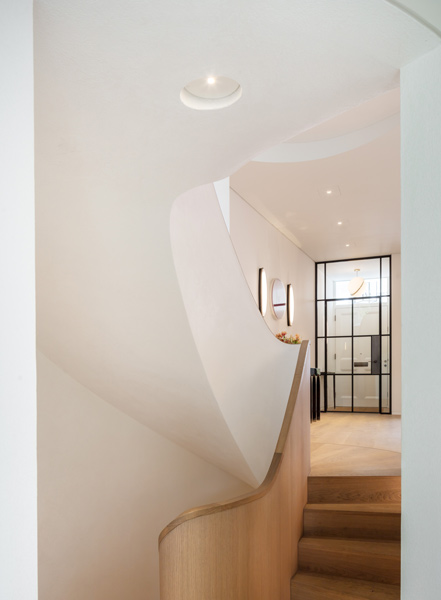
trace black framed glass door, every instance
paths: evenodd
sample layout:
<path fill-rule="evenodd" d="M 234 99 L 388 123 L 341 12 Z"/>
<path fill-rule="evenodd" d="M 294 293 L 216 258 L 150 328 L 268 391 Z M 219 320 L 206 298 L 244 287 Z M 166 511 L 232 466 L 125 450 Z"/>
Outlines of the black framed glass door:
<path fill-rule="evenodd" d="M 391 256 L 381 256 L 356 260 L 316 262 L 316 364 L 323 374 L 321 406 L 323 411 L 391 413 Z"/>

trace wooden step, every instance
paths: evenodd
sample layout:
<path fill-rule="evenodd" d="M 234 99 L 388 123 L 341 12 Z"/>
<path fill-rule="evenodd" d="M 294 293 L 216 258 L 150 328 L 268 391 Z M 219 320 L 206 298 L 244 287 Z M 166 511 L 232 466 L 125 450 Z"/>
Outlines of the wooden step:
<path fill-rule="evenodd" d="M 388 540 L 400 540 L 401 518 L 401 505 L 396 503 L 380 504 L 376 503 L 342 504 L 326 504 L 306 504 L 304 511 L 304 535 L 308 537 L 331 537 Z"/>
<path fill-rule="evenodd" d="M 398 585 L 373 582 L 358 579 L 346 578 L 299 572 L 291 579 L 291 600 L 400 600 L 400 588 Z"/>
<path fill-rule="evenodd" d="M 303 537 L 299 543 L 299 570 L 337 576 L 361 579 L 383 583 L 400 584 L 400 543 L 396 541 L 378 541 L 315 537 Z"/>
<path fill-rule="evenodd" d="M 308 478 L 308 503 L 313 504 L 324 503 L 328 504 L 337 503 L 401 503 L 401 476 L 349 476 L 327 477 L 316 477 L 312 476 Z"/>

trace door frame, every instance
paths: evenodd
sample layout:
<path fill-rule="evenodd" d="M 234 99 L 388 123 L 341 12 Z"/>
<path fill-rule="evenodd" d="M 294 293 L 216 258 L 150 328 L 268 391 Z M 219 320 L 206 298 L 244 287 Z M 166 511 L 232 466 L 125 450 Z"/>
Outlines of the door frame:
<path fill-rule="evenodd" d="M 374 256 L 315 262 L 315 365 L 319 365 L 319 340 L 324 340 L 324 383 L 322 387 L 324 395 L 323 412 L 334 412 L 328 410 L 328 377 L 333 377 L 333 393 L 335 399 L 335 390 L 336 374 L 328 374 L 328 338 L 351 337 L 351 375 L 339 374 L 351 378 L 351 407 L 347 410 L 337 411 L 346 413 L 363 412 L 354 410 L 354 337 L 373 337 L 373 333 L 360 336 L 354 335 L 354 302 L 360 298 L 349 297 L 345 298 L 327 298 L 326 279 L 326 266 L 331 263 L 359 262 L 361 264 L 367 260 L 379 260 L 380 268 L 380 295 L 367 297 L 371 299 L 378 299 L 379 305 L 379 327 L 380 347 L 379 358 L 380 362 L 378 410 L 374 414 L 392 414 L 392 258 L 390 254 Z M 328 303 L 341 300 L 351 301 L 351 335 L 339 336 L 328 336 L 327 317 Z M 382 334 L 382 298 L 389 298 L 389 334 Z M 382 294 L 382 277 L 383 263 L 382 259 L 389 259 L 389 294 Z M 383 373 L 382 341 L 384 337 L 389 337 L 389 367 L 387 373 Z M 389 376 L 389 406 L 387 411 L 383 410 L 383 375 Z M 324 281 L 323 298 L 318 299 L 318 269 L 322 264 L 324 268 Z M 322 336 L 318 336 L 319 303 L 324 302 L 324 328 Z"/>

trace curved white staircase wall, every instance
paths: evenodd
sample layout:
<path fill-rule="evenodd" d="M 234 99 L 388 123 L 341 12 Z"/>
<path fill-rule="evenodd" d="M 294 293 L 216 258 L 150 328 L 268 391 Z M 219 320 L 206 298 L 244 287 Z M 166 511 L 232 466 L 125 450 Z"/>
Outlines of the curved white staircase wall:
<path fill-rule="evenodd" d="M 255 483 L 255 479 L 229 431 L 209 384 L 189 327 L 173 263 L 170 244 L 170 202 L 147 203 L 133 198 L 129 207 L 126 195 L 109 180 L 99 198 L 90 187 L 82 194 L 74 177 L 70 186 L 77 191 L 79 200 L 69 205 L 48 207 L 44 196 L 37 207 L 38 333 L 39 348 L 50 359 L 93 392 L 127 414 L 178 444 L 247 482 Z M 51 259 L 51 243 L 59 247 L 64 257 L 62 270 Z M 51 262 L 51 268 L 43 268 L 47 261 Z"/>
<path fill-rule="evenodd" d="M 227 473 L 182 448 L 121 412 L 80 384 L 43 355 L 37 353 L 39 402 L 38 431 L 39 482 L 38 487 L 39 521 L 39 569 L 38 576 L 39 598 L 43 600 L 159 600 L 158 534 L 179 513 L 196 505 L 217 502 L 251 491 L 250 487 Z M 31 596 L 25 594 L 19 598 L 30 600 Z M 7 595 L 1 598 L 12 600 L 13 596 Z"/>
<path fill-rule="evenodd" d="M 227 424 L 257 482 L 261 482 L 266 474 L 275 448 L 292 382 L 300 346 L 289 346 L 278 341 L 265 324 L 244 277 L 225 225 L 213 185 L 204 185 L 181 196 L 173 204 L 171 215 L 171 238 L 175 265 L 190 326 L 209 382 Z"/>

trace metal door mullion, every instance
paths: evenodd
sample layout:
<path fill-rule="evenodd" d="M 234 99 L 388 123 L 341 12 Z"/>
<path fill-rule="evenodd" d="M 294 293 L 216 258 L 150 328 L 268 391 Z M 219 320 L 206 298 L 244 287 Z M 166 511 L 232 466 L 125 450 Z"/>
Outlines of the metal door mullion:
<path fill-rule="evenodd" d="M 326 263 L 324 263 L 324 310 L 324 336 L 325 369 L 325 383 L 324 387 L 325 401 L 325 407 L 326 413 L 328 410 L 328 356 L 328 350 L 327 327 L 327 302 L 326 298 L 327 286 L 326 267 Z"/>
<path fill-rule="evenodd" d="M 392 258 L 393 257 L 389 256 L 389 317 L 389 334 L 390 338 L 389 345 L 389 400 L 389 413 L 387 414 L 392 414 Z"/>
<path fill-rule="evenodd" d="M 351 412 L 354 413 L 354 299 L 352 299 L 351 322 L 351 408 Z"/>
<path fill-rule="evenodd" d="M 381 295 L 382 291 L 382 258 L 380 258 L 380 288 L 379 311 L 379 329 L 380 345 L 379 352 L 380 364 L 379 387 L 379 413 L 382 414 L 382 374 L 383 370 L 382 357 L 382 299 Z"/>
<path fill-rule="evenodd" d="M 332 336 L 328 336 L 329 339 L 338 338 L 342 339 L 345 338 L 351 337 L 351 334 L 346 334 L 348 335 Z M 362 335 L 358 335 L 354 337 L 372 337 L 372 335 L 370 334 L 364 334 Z"/>

